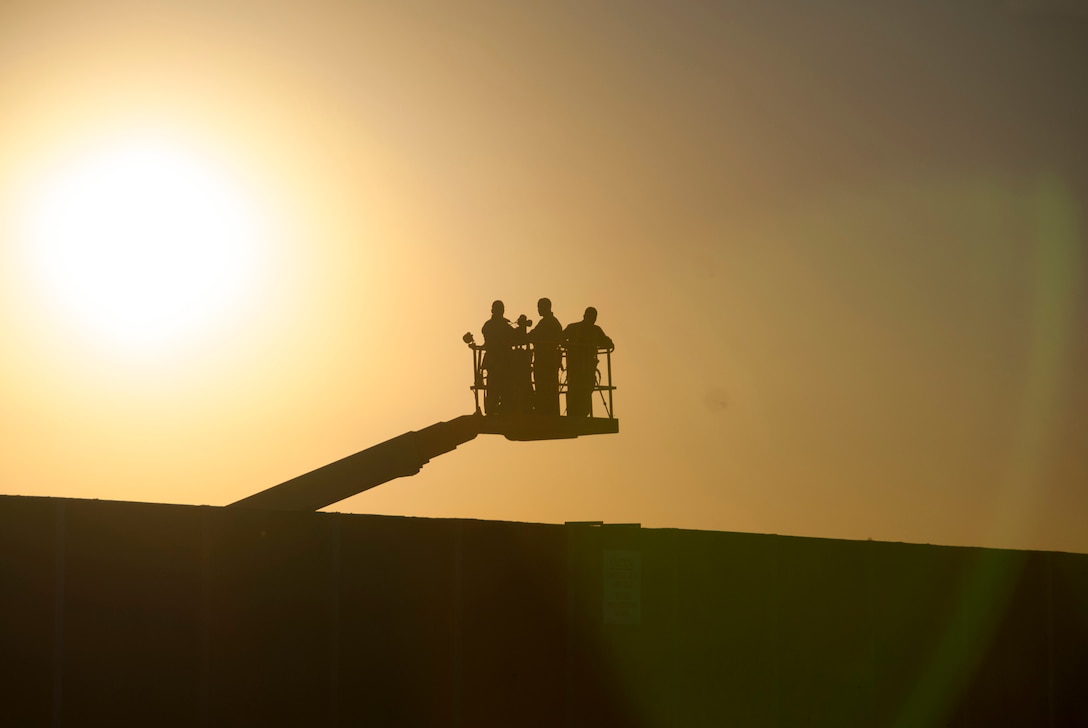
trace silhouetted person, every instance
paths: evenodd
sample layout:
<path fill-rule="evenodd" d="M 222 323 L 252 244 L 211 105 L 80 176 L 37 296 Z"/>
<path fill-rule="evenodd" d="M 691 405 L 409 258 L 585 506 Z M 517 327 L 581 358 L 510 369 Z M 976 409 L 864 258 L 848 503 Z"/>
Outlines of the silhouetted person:
<path fill-rule="evenodd" d="M 516 329 L 504 316 L 505 307 L 501 300 L 495 300 L 492 305 L 492 316 L 482 326 L 485 352 L 481 368 L 487 372 L 487 388 L 485 396 L 485 414 L 508 413 L 515 409 L 516 366 L 518 362 L 513 348 L 524 340 L 527 323 L 524 316 L 520 318 Z"/>
<path fill-rule="evenodd" d="M 559 346 L 563 338 L 563 327 L 552 312 L 552 304 L 548 298 L 541 298 L 536 305 L 540 319 L 535 329 L 526 336 L 533 345 L 533 379 L 535 386 L 534 407 L 536 414 L 553 415 L 560 415 L 558 374 L 561 364 L 561 354 Z"/>
<path fill-rule="evenodd" d="M 613 342 L 596 323 L 597 311 L 594 307 L 587 307 L 582 321 L 573 323 L 567 326 L 563 333 L 563 337 L 567 353 L 568 390 L 567 395 L 567 412 L 569 416 L 587 417 L 592 415 L 592 394 L 596 386 L 597 356 L 597 348 L 613 348 Z"/>

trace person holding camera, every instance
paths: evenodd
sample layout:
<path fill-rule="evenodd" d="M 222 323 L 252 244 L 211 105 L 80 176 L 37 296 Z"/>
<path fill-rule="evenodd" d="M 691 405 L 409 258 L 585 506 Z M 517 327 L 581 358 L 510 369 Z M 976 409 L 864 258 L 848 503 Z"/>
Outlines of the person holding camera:
<path fill-rule="evenodd" d="M 613 342 L 596 323 L 597 311 L 594 307 L 588 307 L 585 311 L 583 320 L 568 325 L 563 332 L 563 340 L 566 347 L 568 380 L 567 403 L 567 416 L 592 417 L 592 394 L 597 384 L 596 376 L 598 359 L 597 352 L 599 348 L 613 348 Z"/>
<path fill-rule="evenodd" d="M 526 353 L 516 348 L 526 341 L 526 329 L 532 324 L 524 315 L 519 316 L 516 328 L 504 317 L 505 307 L 501 300 L 495 300 L 491 308 L 491 316 L 482 326 L 485 352 L 481 367 L 487 373 L 487 387 L 485 397 L 485 414 L 510 414 L 522 409 L 519 381 L 519 372 L 523 368 L 520 361 Z"/>
<path fill-rule="evenodd" d="M 537 304 L 538 313 L 541 317 L 535 329 L 526 335 L 533 348 L 533 356 L 532 373 L 535 390 L 534 397 L 534 412 L 538 414 L 556 416 L 560 415 L 558 372 L 561 366 L 561 352 L 559 348 L 563 335 L 563 327 L 552 312 L 552 304 L 549 298 L 540 298 Z"/>

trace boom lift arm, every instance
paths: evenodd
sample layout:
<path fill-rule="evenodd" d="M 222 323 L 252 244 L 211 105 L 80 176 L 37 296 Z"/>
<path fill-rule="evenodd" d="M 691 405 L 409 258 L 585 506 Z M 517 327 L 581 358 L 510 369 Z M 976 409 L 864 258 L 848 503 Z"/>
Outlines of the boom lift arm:
<path fill-rule="evenodd" d="M 483 348 L 471 343 L 471 334 L 466 334 L 465 339 L 474 353 L 474 384 L 470 387 L 476 399 L 476 414 L 462 416 L 415 431 L 409 432 L 232 503 L 228 506 L 277 510 L 316 511 L 396 478 L 414 475 L 432 458 L 450 451 L 484 433 L 501 435 L 512 441 L 568 439 L 586 435 L 617 433 L 619 426 L 612 407 L 611 346 L 597 350 L 605 359 L 604 381 L 598 371 L 598 380 L 593 390 L 599 392 L 608 417 L 578 417 L 519 413 L 485 414 L 480 409 L 480 395 L 488 391 L 482 368 Z M 559 391 L 566 392 L 566 384 L 561 382 Z"/>
<path fill-rule="evenodd" d="M 399 477 L 414 475 L 432 458 L 453 450 L 459 445 L 474 439 L 484 428 L 483 417 L 476 415 L 465 415 L 449 421 L 436 423 L 419 431 L 411 431 L 233 503 L 229 507 L 247 507 L 280 510 L 315 511 Z"/>

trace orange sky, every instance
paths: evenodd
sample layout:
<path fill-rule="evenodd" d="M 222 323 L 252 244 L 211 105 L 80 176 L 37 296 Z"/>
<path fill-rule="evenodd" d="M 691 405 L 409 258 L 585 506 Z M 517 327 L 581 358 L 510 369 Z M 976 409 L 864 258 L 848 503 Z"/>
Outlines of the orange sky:
<path fill-rule="evenodd" d="M 470 356 L 459 337 L 480 328 L 495 297 L 515 316 L 549 295 L 564 325 L 592 304 L 617 345 L 614 367 L 620 435 L 520 444 L 484 435 L 422 470 L 333 507 L 340 511 L 532 521 L 601 520 L 667 527 L 1088 552 L 1088 141 L 1088 14 L 1074 1 L 933 2 L 897 9 L 859 2 L 807 3 L 475 3 L 227 2 L 177 4 L 6 2 L 0 8 L 0 489 L 3 493 L 222 505 L 399 434 L 471 412 Z M 49 295 L 27 267 L 22 228 L 30 188 L 48 188 L 51 168 L 130 136 L 168 138 L 243 191 L 262 223 L 245 300 L 159 348 L 135 351 L 100 337 Z"/>

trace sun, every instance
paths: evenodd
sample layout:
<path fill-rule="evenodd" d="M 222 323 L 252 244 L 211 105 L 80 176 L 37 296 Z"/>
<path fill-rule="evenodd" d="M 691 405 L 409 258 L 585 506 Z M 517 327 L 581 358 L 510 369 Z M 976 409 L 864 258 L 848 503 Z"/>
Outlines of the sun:
<path fill-rule="evenodd" d="M 131 348 L 150 349 L 184 341 L 187 336 L 213 325 L 238 307 L 253 290 L 259 260 L 260 218 L 252 201 L 212 155 L 178 139 L 142 135 L 95 144 L 53 166 L 32 184 L 20 236 L 28 273 L 54 312 L 104 341 Z"/>

